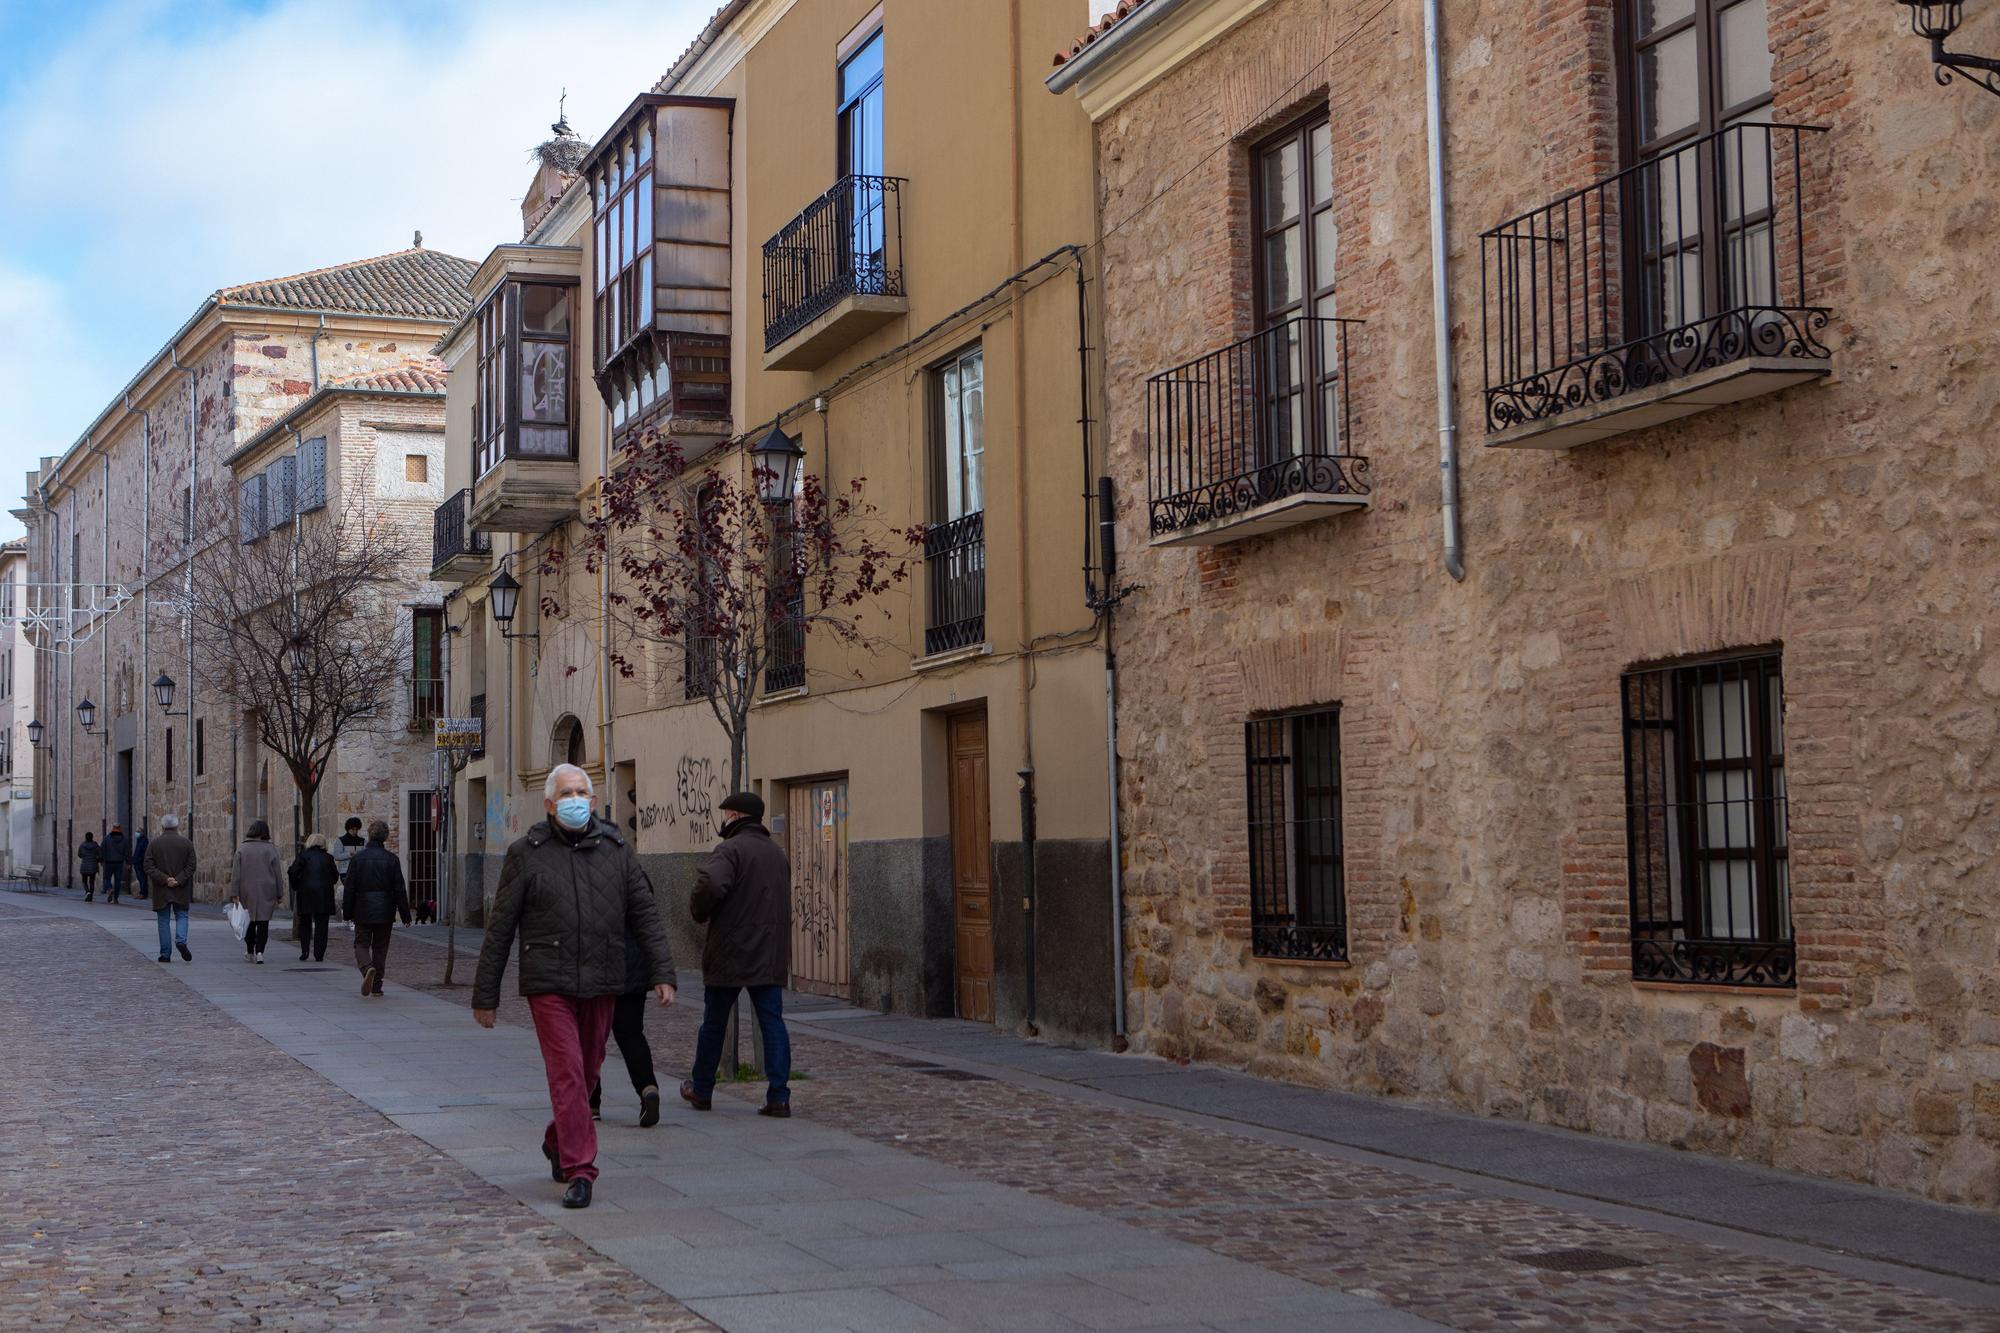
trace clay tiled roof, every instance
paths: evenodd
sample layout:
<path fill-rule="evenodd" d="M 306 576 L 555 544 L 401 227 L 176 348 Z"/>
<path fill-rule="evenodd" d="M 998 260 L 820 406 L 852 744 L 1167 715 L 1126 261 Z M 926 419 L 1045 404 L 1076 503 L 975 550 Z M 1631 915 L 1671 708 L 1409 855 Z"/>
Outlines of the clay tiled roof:
<path fill-rule="evenodd" d="M 1144 7 L 1148 0 L 1119 0 L 1115 7 L 1096 24 L 1089 29 L 1066 50 L 1057 50 L 1053 63 L 1058 68 L 1083 53 L 1085 49 L 1106 35 L 1121 22 L 1133 13 Z"/>
<path fill-rule="evenodd" d="M 433 250 L 415 248 L 266 281 L 248 283 L 222 289 L 216 296 L 219 302 L 345 313 L 393 315 L 456 321 L 470 309 L 469 281 L 476 267 L 472 262 Z"/>
<path fill-rule="evenodd" d="M 441 366 L 421 365 L 406 365 L 398 368 L 365 373 L 329 382 L 325 387 L 329 390 L 359 390 L 379 392 L 430 393 L 443 394 L 447 387 Z"/>
<path fill-rule="evenodd" d="M 670 63 L 668 71 L 653 85 L 652 92 L 662 94 L 671 93 L 678 82 L 678 74 L 691 58 L 711 44 L 735 11 L 742 8 L 744 0 L 724 0 L 697 35 L 675 60 Z"/>

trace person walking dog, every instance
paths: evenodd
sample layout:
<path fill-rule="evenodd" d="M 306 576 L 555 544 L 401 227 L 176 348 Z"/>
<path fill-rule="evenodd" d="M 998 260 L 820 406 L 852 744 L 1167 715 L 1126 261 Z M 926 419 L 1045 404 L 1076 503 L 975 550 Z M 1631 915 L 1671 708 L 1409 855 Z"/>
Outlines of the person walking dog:
<path fill-rule="evenodd" d="M 689 905 L 695 922 L 708 926 L 703 949 L 704 1016 L 698 1034 L 692 1077 L 681 1084 L 681 1096 L 697 1110 L 709 1111 L 727 1025 L 740 991 L 747 989 L 762 1033 L 768 1085 L 762 1115 L 783 1118 L 790 1116 L 788 1033 L 782 1016 L 782 991 L 789 977 L 791 922 L 789 861 L 763 824 L 764 802 L 755 793 L 739 792 L 724 799 L 722 838 L 700 869 Z"/>
<path fill-rule="evenodd" d="M 614 826 L 593 816 L 591 779 L 580 767 L 564 764 L 553 767 L 545 781 L 545 818 L 508 848 L 475 972 L 471 1006 L 477 1023 L 490 1030 L 496 1023 L 501 981 L 517 934 L 520 940 L 520 992 L 527 1000 L 543 1056 L 552 1109 L 542 1146 L 556 1181 L 568 1183 L 562 1201 L 566 1208 L 588 1208 L 597 1176 L 597 1138 L 588 1103 L 590 1089 L 597 1082 L 618 996 L 627 989 L 628 939 L 645 955 L 647 977 L 662 1006 L 673 1004 L 677 981 L 663 917 L 630 846 Z"/>
<path fill-rule="evenodd" d="M 170 920 L 172 932 L 172 943 L 184 961 L 192 962 L 192 955 L 188 943 L 189 915 L 197 862 L 193 843 L 180 833 L 178 816 L 170 813 L 161 818 L 162 836 L 149 842 L 142 868 L 153 889 L 153 907 L 158 925 L 159 949 L 158 962 L 170 962 Z"/>
<path fill-rule="evenodd" d="M 93 832 L 86 831 L 83 842 L 77 848 L 78 869 L 86 890 L 86 902 L 94 901 L 96 881 L 100 866 L 102 847 L 96 840 Z"/>
<path fill-rule="evenodd" d="M 337 865 L 328 850 L 325 834 L 316 832 L 308 836 L 305 845 L 290 867 L 288 877 L 293 896 L 295 919 L 301 952 L 299 961 L 323 961 L 327 943 L 329 919 L 334 910 L 339 877 Z"/>
<path fill-rule="evenodd" d="M 350 859 L 342 906 L 343 915 L 355 925 L 355 961 L 362 974 L 361 995 L 380 997 L 395 918 L 399 917 L 406 926 L 412 923 L 410 902 L 400 860 L 385 847 L 390 827 L 378 819 L 369 825 L 367 844 Z"/>
<path fill-rule="evenodd" d="M 232 894 L 250 913 L 250 923 L 244 940 L 249 961 L 262 965 L 269 934 L 270 919 L 284 896 L 285 868 L 280 854 L 271 841 L 269 827 L 264 820 L 251 823 L 246 840 L 236 851 L 231 874 Z"/>
<path fill-rule="evenodd" d="M 114 823 L 108 835 L 102 842 L 100 856 L 109 902 L 115 904 L 119 902 L 123 892 L 126 867 L 130 854 L 129 840 L 119 824 Z"/>

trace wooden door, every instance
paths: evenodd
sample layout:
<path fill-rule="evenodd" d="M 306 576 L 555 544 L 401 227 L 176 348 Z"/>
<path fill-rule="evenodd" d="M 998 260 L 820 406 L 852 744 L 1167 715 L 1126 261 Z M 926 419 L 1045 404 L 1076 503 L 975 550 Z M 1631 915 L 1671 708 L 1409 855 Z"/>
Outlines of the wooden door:
<path fill-rule="evenodd" d="M 956 716 L 949 721 L 951 842 L 954 884 L 956 1008 L 960 1018 L 989 1022 L 993 1020 L 993 914 L 990 827 L 990 790 L 986 716 L 981 713 Z"/>
<path fill-rule="evenodd" d="M 793 990 L 850 999 L 848 900 L 847 780 L 843 777 L 788 786 L 787 820 L 793 879 L 791 961 Z"/>

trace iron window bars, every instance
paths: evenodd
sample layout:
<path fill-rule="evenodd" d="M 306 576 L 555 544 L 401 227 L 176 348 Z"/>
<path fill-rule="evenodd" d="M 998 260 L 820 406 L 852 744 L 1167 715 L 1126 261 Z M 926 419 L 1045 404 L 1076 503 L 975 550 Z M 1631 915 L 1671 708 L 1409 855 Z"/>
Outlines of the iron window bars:
<path fill-rule="evenodd" d="M 484 738 L 484 725 L 486 717 L 486 696 L 483 692 L 469 696 L 468 704 L 468 715 L 482 723 L 479 739 L 470 751 L 470 758 L 476 760 L 485 754 Z"/>
<path fill-rule="evenodd" d="M 434 511 L 433 530 L 433 569 L 440 567 L 453 558 L 466 554 L 484 554 L 490 552 L 490 536 L 485 532 L 469 528 L 467 518 L 471 500 L 471 488 L 464 488 L 449 497 Z"/>
<path fill-rule="evenodd" d="M 985 641 L 985 580 L 986 554 L 983 526 L 983 511 L 977 511 L 932 526 L 926 531 L 924 555 L 928 587 L 928 612 L 924 651 L 926 656 L 979 645 Z"/>
<path fill-rule="evenodd" d="M 768 593 L 770 617 L 765 675 L 765 693 L 772 694 L 802 688 L 805 682 L 804 586 L 799 566 L 799 549 L 789 505 L 772 516 L 775 530 L 771 560 L 772 573 Z"/>
<path fill-rule="evenodd" d="M 1638 980 L 1788 988 L 1796 983 L 1787 824 L 1787 795 L 1780 655 L 1774 653 L 1626 673 L 1622 680 L 1633 977 Z"/>
<path fill-rule="evenodd" d="M 1256 956 L 1309 961 L 1344 961 L 1347 957 L 1340 771 L 1339 712 L 1335 709 L 1250 720 L 1246 725 L 1252 948 Z"/>
<path fill-rule="evenodd" d="M 411 696 L 409 730 L 422 731 L 429 727 L 436 719 L 445 715 L 444 681 L 440 678 L 416 677 L 410 681 Z"/>
<path fill-rule="evenodd" d="M 843 177 L 763 245 L 765 347 L 768 352 L 847 297 L 859 295 L 897 297 L 905 295 L 902 265 L 903 245 L 900 188 L 907 182 L 897 177 L 853 175 Z"/>
<path fill-rule="evenodd" d="M 1157 538 L 1301 494 L 1367 495 L 1368 458 L 1353 452 L 1348 347 L 1353 320 L 1304 317 L 1285 321 L 1228 346 L 1152 376 L 1147 385 L 1151 533 Z"/>
<path fill-rule="evenodd" d="M 1481 290 L 1487 430 L 1496 433 L 1747 358 L 1827 359 L 1831 353 L 1820 339 L 1831 311 L 1813 303 L 1814 276 L 1809 267 L 1805 141 L 1825 128 L 1742 121 L 1686 143 L 1482 233 Z"/>

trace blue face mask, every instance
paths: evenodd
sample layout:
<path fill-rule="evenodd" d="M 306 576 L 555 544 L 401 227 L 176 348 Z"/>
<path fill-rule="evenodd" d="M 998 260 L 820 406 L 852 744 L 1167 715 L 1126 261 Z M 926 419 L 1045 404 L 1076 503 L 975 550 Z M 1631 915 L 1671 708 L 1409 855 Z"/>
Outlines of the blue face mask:
<path fill-rule="evenodd" d="M 565 828 L 571 831 L 579 831 L 586 827 L 590 821 L 592 810 L 590 798 L 585 796 L 568 796 L 557 800 L 555 813 L 558 821 Z"/>

